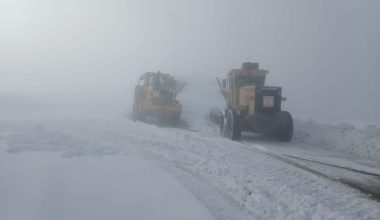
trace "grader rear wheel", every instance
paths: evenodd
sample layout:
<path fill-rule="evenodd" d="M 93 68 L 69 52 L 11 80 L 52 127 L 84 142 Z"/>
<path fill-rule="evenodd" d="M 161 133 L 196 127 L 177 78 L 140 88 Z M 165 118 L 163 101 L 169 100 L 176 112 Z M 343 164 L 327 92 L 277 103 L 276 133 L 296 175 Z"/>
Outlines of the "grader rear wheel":
<path fill-rule="evenodd" d="M 278 129 L 276 131 L 275 136 L 278 140 L 286 142 L 288 142 L 292 139 L 293 135 L 293 121 L 292 117 L 290 113 L 286 111 L 283 111 L 280 113 Z"/>

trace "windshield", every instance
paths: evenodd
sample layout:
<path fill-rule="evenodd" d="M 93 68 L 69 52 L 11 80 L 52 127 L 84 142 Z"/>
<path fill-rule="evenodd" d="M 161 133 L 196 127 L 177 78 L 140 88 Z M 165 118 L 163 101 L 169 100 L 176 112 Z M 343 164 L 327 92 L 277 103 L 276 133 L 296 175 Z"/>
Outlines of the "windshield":
<path fill-rule="evenodd" d="M 235 82 L 236 86 L 240 87 L 243 86 L 253 85 L 258 86 L 264 86 L 266 76 L 264 75 L 259 75 L 255 74 L 253 75 L 239 75 L 235 76 Z"/>
<path fill-rule="evenodd" d="M 148 79 L 148 82 L 149 86 L 168 86 L 169 84 L 169 82 L 168 77 L 162 74 L 151 74 Z"/>

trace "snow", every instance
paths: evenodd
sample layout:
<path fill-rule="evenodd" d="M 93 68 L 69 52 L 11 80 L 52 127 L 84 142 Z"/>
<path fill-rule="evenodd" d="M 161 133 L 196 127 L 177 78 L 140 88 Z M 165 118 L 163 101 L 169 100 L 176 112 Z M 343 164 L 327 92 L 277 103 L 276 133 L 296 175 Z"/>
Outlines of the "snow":
<path fill-rule="evenodd" d="M 42 152 L 29 154 L 1 154 L 0 179 L 0 219 L 12 220 L 33 219 L 145 219 L 214 219 L 210 213 L 190 192 L 168 173 L 149 161 L 133 155 L 121 156 L 73 158 L 63 158 L 55 154 Z"/>
<path fill-rule="evenodd" d="M 204 124 L 204 133 L 171 128 L 163 128 L 126 119 L 115 120 L 41 121 L 36 123 L 7 125 L 1 127 L 1 138 L 6 143 L 7 157 L 18 155 L 28 158 L 32 157 L 24 152 L 53 152 L 58 153 L 70 160 L 82 161 L 93 160 L 95 161 L 82 170 L 65 163 L 59 169 L 76 170 L 73 179 L 78 179 L 83 174 L 97 173 L 99 178 L 91 181 L 101 185 L 124 181 L 122 187 L 118 188 L 116 193 L 105 191 L 102 196 L 110 201 L 129 204 L 128 197 L 115 195 L 127 189 L 128 167 L 141 166 L 138 158 L 136 164 L 130 163 L 131 158 L 143 156 L 144 160 L 140 162 L 159 164 L 153 161 L 163 161 L 179 175 L 190 175 L 193 182 L 191 185 L 185 177 L 180 181 L 183 186 L 189 187 L 187 193 L 194 194 L 199 206 L 207 208 L 211 215 L 220 219 L 221 210 L 228 206 L 229 213 L 224 213 L 223 216 L 232 216 L 224 219 L 377 219 L 380 214 L 379 203 L 371 199 L 357 190 L 337 182 L 322 178 L 273 158 L 260 151 L 260 144 L 253 142 L 235 142 L 219 137 L 215 126 Z M 155 190 L 166 183 L 166 179 L 179 179 L 173 175 L 160 174 L 153 164 L 148 170 L 135 175 L 148 176 L 157 173 L 158 177 L 147 180 L 140 180 L 144 183 L 154 182 Z M 183 202 L 176 198 L 177 192 L 169 186 L 165 199 L 155 203 L 159 207 L 175 216 L 174 210 L 184 213 L 181 209 L 174 206 L 163 206 L 164 203 Z M 74 191 L 72 195 L 75 199 L 89 183 L 79 181 L 70 183 L 72 187 L 64 189 Z M 219 192 L 219 198 L 229 202 L 221 202 L 217 200 L 211 206 L 209 196 L 214 195 Z M 110 176 L 114 171 L 120 175 L 127 175 L 120 180 Z M 145 196 L 143 191 L 134 196 L 138 200 Z M 126 217 L 125 213 L 119 210 L 118 217 Z M 89 202 L 88 206 L 97 207 L 96 203 Z M 202 212 L 207 220 L 208 216 L 206 211 Z M 160 200 L 152 193 L 152 199 Z M 4 198 L 16 198 L 10 194 Z M 67 211 L 75 217 L 73 210 Z M 52 204 L 58 198 L 52 197 Z M 239 213 L 239 207 L 246 211 Z M 53 171 L 46 176 L 54 176 Z M 71 181 L 65 176 L 62 180 Z M 96 190 L 88 192 L 89 196 Z M 250 149 L 246 146 L 257 146 Z M 29 192 L 35 189 L 24 189 Z M 2 173 L 8 173 L 6 168 Z M 161 185 L 158 181 L 165 181 Z M 153 205 L 143 203 L 149 207 Z M 188 208 L 192 210 L 200 208 Z M 138 186 L 140 182 L 136 180 Z"/>
<path fill-rule="evenodd" d="M 236 142 L 220 137 L 218 127 L 208 120 L 208 108 L 223 107 L 223 101 L 216 87 L 210 87 L 208 83 L 188 83 L 188 88 L 178 96 L 184 108 L 183 117 L 192 129 L 167 128 L 133 121 L 125 117 L 102 118 L 79 115 L 75 117 L 43 117 L 43 113 L 34 119 L 29 116 L 19 117 L 6 117 L 0 120 L 0 219 L 189 219 L 377 219 L 380 215 L 380 203 L 356 189 L 337 181 L 319 176 L 276 159 L 269 154 L 287 155 L 325 162 L 374 173 L 380 173 L 380 130 L 374 124 L 363 128 L 346 123 L 332 124 L 310 121 L 295 120 L 295 136 L 291 143 L 282 143 L 252 134 L 244 134 L 242 142 Z M 302 162 L 302 164 L 337 178 L 346 177 L 361 179 L 361 175 L 355 175 L 310 162 Z"/>
<path fill-rule="evenodd" d="M 362 129 L 347 123 L 341 123 L 337 125 L 331 124 L 322 124 L 311 120 L 309 121 L 303 121 L 297 120 L 295 124 L 295 136 L 294 138 L 295 142 L 299 142 L 315 146 L 322 148 L 350 154 L 362 157 L 369 158 L 380 161 L 380 129 L 375 125 L 369 125 Z"/>

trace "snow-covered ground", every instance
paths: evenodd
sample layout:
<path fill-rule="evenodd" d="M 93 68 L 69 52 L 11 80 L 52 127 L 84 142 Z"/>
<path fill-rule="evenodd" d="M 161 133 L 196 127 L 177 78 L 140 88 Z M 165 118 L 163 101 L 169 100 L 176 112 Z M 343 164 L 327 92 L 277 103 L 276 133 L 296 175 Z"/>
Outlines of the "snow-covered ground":
<path fill-rule="evenodd" d="M 134 219 L 214 219 L 209 211 L 182 185 L 172 176 L 149 161 L 132 155 L 106 157 L 64 158 L 52 153 L 33 153 L 29 154 L 11 154 L 6 156 L 1 153 L 0 180 L 0 219 L 9 220 L 34 219 Z"/>
<path fill-rule="evenodd" d="M 108 118 L 85 115 L 89 112 L 78 114 L 74 109 L 68 117 L 64 110 L 48 114 L 39 111 L 22 113 L 9 111 L 0 118 L 0 219 L 183 219 L 377 219 L 380 215 L 380 204 L 364 193 L 337 180 L 348 177 L 360 181 L 363 175 L 311 162 L 316 161 L 380 175 L 380 129 L 375 125 L 359 127 L 347 123 L 329 124 L 312 121 L 295 120 L 295 134 L 292 143 L 282 143 L 252 134 L 244 134 L 242 142 L 236 142 L 220 137 L 218 127 L 208 120 L 208 108 L 224 105 L 216 87 L 212 87 L 207 83 L 189 83 L 187 88 L 179 97 L 183 105 L 183 117 L 192 129 L 181 129 L 162 127 L 133 121 L 125 117 L 112 116 L 111 110 L 107 112 Z M 306 168 L 302 169 L 275 157 L 285 155 Z M 308 171 L 309 167 L 333 178 L 328 178 Z M 380 181 L 376 176 L 368 179 L 377 185 Z"/>
<path fill-rule="evenodd" d="M 204 133 L 171 128 L 162 128 L 121 118 L 117 120 L 104 120 L 100 119 L 65 121 L 2 121 L 0 129 L 3 148 L 0 185 L 0 198 L 2 219 L 51 219 L 52 215 L 58 219 L 92 219 L 96 215 L 100 219 L 106 216 L 115 219 L 290 219 L 377 219 L 380 214 L 380 204 L 359 191 L 341 183 L 320 177 L 275 159 L 262 152 L 259 148 L 265 148 L 269 145 L 282 145 L 282 143 L 271 143 L 250 138 L 242 142 L 233 142 L 218 136 L 216 126 L 204 124 Z M 284 144 L 284 149 L 292 144 Z M 57 153 L 65 158 L 57 157 Z"/>

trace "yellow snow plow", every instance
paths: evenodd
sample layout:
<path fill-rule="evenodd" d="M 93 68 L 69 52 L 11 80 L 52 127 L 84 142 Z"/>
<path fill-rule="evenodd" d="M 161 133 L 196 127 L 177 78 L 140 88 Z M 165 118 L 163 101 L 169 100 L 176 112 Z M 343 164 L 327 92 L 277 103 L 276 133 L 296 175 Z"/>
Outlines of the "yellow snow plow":
<path fill-rule="evenodd" d="M 180 122 L 180 118 L 182 110 L 181 104 L 179 102 L 176 98 L 178 89 L 178 84 L 174 77 L 173 77 L 168 74 L 157 72 L 148 72 L 141 75 L 138 84 L 135 88 L 134 100 L 133 105 L 132 115 L 134 120 L 146 121 L 145 120 L 147 116 L 152 116 L 158 119 L 162 122 L 172 124 L 177 124 Z"/>

